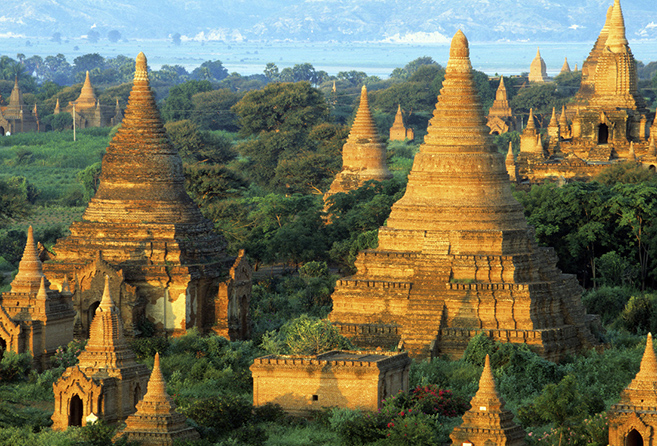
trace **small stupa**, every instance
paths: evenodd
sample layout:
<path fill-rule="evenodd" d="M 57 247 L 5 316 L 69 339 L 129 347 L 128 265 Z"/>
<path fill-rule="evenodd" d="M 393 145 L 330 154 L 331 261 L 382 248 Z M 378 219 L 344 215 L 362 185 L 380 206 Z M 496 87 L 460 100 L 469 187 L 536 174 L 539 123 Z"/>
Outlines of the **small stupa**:
<path fill-rule="evenodd" d="M 500 78 L 500 83 L 496 91 L 496 96 L 493 104 L 489 110 L 487 118 L 487 125 L 490 129 L 490 134 L 502 134 L 510 131 L 514 131 L 516 126 L 515 118 L 513 116 L 512 110 L 509 104 L 507 91 L 504 82 L 503 75 Z"/>
<path fill-rule="evenodd" d="M 568 73 L 572 72 L 568 63 L 567 56 L 561 69 L 560 74 Z"/>
<path fill-rule="evenodd" d="M 541 48 L 537 49 L 537 53 L 530 66 L 529 79 L 528 77 L 529 82 L 540 83 L 546 82 L 547 78 L 546 65 L 543 59 L 540 54 L 540 49 Z"/>
<path fill-rule="evenodd" d="M 463 416 L 463 423 L 454 429 L 450 436 L 453 445 L 457 446 L 476 445 L 517 446 L 525 446 L 525 431 L 513 421 L 514 415 L 510 410 L 506 409 L 504 401 L 498 394 L 491 368 L 489 355 L 486 355 L 484 368 L 479 383 L 479 389 L 471 401 L 471 407 Z"/>
<path fill-rule="evenodd" d="M 562 109 L 559 118 L 559 131 L 561 139 L 567 139 L 571 138 L 571 132 L 570 127 L 568 123 L 568 117 L 567 117 L 565 105 L 562 105 Z"/>
<path fill-rule="evenodd" d="M 516 182 L 518 175 L 518 170 L 517 166 L 515 162 L 512 146 L 512 141 L 509 141 L 509 145 L 507 155 L 505 161 L 506 168 L 511 182 Z"/>
<path fill-rule="evenodd" d="M 145 365 L 137 363 L 135 354 L 129 346 L 123 334 L 123 324 L 118 309 L 115 305 L 111 295 L 108 278 L 106 278 L 102 299 L 91 324 L 90 336 L 86 346 L 79 356 L 79 363 L 66 369 L 60 379 L 53 384 L 55 399 L 55 408 L 52 417 L 54 430 L 64 430 L 68 427 L 85 425 L 90 414 L 109 423 L 122 422 L 129 415 L 135 411 L 136 404 L 142 397 L 148 381 L 149 371 Z"/>
<path fill-rule="evenodd" d="M 32 352 L 33 364 L 39 371 L 50 367 L 50 359 L 59 347 L 67 345 L 73 338 L 73 325 L 75 313 L 70 302 L 71 294 L 50 289 L 50 283 L 43 274 L 42 265 L 38 255 L 31 225 L 28 230 L 26 245 L 19 265 L 18 272 L 11 284 L 11 290 L 0 295 L 0 339 L 8 349 L 17 353 Z"/>
<path fill-rule="evenodd" d="M 369 105 L 366 86 L 362 86 L 359 107 L 348 138 L 343 147 L 342 154 L 343 168 L 336 176 L 324 198 L 325 200 L 332 195 L 339 192 L 347 192 L 358 188 L 369 180 L 381 181 L 391 179 L 392 175 L 386 165 L 386 145 L 379 137 Z"/>
<path fill-rule="evenodd" d="M 548 154 L 552 155 L 559 151 L 560 131 L 560 126 L 556 116 L 556 111 L 553 106 L 551 118 L 548 125 L 547 130 L 547 134 Z"/>
<path fill-rule="evenodd" d="M 7 106 L 0 107 L 0 121 L 1 135 L 8 133 L 13 133 L 35 132 L 39 131 L 39 123 L 37 118 L 24 102 L 23 94 L 18 81 L 18 77 L 15 77 L 15 81 L 9 98 L 9 102 Z"/>
<path fill-rule="evenodd" d="M 187 425 L 186 417 L 176 411 L 176 406 L 173 400 L 166 392 L 166 383 L 160 368 L 160 362 L 159 353 L 155 353 L 154 366 L 149 380 L 147 393 L 136 406 L 136 412 L 128 417 L 125 422 L 126 426 L 116 437 L 126 437 L 128 442 L 137 442 L 143 446 L 171 446 L 176 441 L 190 441 L 200 438 L 199 433 L 192 427 Z"/>
<path fill-rule="evenodd" d="M 404 124 L 403 116 L 401 106 L 399 103 L 397 112 L 392 126 L 390 129 L 389 141 L 403 141 L 407 140 L 411 141 L 414 140 L 414 132 L 412 128 L 407 128 Z"/>
<path fill-rule="evenodd" d="M 533 109 L 530 108 L 527 124 L 521 135 L 520 148 L 520 153 L 523 159 L 530 158 L 535 161 L 539 161 L 544 158 L 544 154 L 542 148 L 538 148 L 536 143 L 537 137 L 541 137 L 539 131 L 536 125 Z"/>
<path fill-rule="evenodd" d="M 581 290 L 574 276 L 564 274 L 556 268 L 557 257 L 552 249 L 538 247 L 532 230 L 527 224 L 521 205 L 513 197 L 503 155 L 493 146 L 476 90 L 466 36 L 459 30 L 453 38 L 443 86 L 424 143 L 415 157 L 404 196 L 394 204 L 386 225 L 379 229 L 377 249 L 360 252 L 356 261 L 357 274 L 339 280 L 332 296 L 333 304 L 330 320 L 358 346 L 386 348 L 397 345 L 418 358 L 446 354 L 455 358 L 462 354 L 472 336 L 481 331 L 499 341 L 525 343 L 544 357 L 555 359 L 597 343 L 587 326 L 588 319 L 580 299 Z"/>
<path fill-rule="evenodd" d="M 607 414 L 609 425 L 609 446 L 646 445 L 651 445 L 655 443 L 655 437 L 657 430 L 657 387 L 657 359 L 654 351 L 652 334 L 647 335 L 646 345 L 639 371 L 633 380 L 621 393 L 619 402 L 611 406 Z"/>

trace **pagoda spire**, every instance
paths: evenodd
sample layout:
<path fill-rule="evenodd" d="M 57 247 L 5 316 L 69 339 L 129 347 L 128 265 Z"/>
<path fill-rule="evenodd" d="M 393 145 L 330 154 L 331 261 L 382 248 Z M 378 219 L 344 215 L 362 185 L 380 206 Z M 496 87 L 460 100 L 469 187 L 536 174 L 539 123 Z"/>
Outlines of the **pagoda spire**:
<path fill-rule="evenodd" d="M 612 52 L 617 53 L 628 47 L 628 42 L 626 38 L 626 32 L 624 20 L 620 2 L 620 0 L 615 0 L 611 14 L 607 39 L 605 44 Z"/>
<path fill-rule="evenodd" d="M 348 142 L 354 143 L 357 140 L 369 139 L 369 142 L 376 143 L 380 142 L 380 138 L 379 138 L 369 105 L 368 98 L 367 89 L 365 85 L 363 85 L 361 91 L 359 107 L 348 138 Z"/>
<path fill-rule="evenodd" d="M 657 147 L 655 143 L 655 139 L 654 135 L 651 135 L 648 150 L 648 155 L 652 157 L 657 157 Z"/>
<path fill-rule="evenodd" d="M 60 103 L 59 98 L 57 98 L 55 107 L 54 112 L 54 114 L 59 114 L 61 111 L 60 107 Z"/>
<path fill-rule="evenodd" d="M 558 120 L 557 122 L 555 107 L 553 107 L 550 121 L 548 125 L 550 127 L 558 126 Z"/>
<path fill-rule="evenodd" d="M 646 345 L 640 366 L 640 370 L 635 377 L 627 387 L 621 394 L 621 399 L 620 404 L 628 400 L 638 405 L 645 405 L 657 403 L 657 396 L 654 391 L 657 386 L 657 358 L 654 350 L 652 334 L 648 333 L 646 341 Z M 641 394 L 649 394 L 649 400 L 648 400 Z"/>
<path fill-rule="evenodd" d="M 567 56 L 561 69 L 560 74 L 567 73 L 572 72 L 568 63 Z"/>
<path fill-rule="evenodd" d="M 535 120 L 533 112 L 533 108 L 530 108 L 530 110 L 527 124 L 525 128 L 525 129 L 536 130 L 535 124 Z"/>
<path fill-rule="evenodd" d="M 36 245 L 34 238 L 32 225 L 28 229 L 27 239 L 22 258 L 19 264 L 18 272 L 11 284 L 11 289 L 13 293 L 34 293 L 38 292 L 40 287 L 42 278 L 45 279 L 45 285 L 47 289 L 50 284 L 45 277 L 42 270 L 42 264 L 38 256 Z"/>
<path fill-rule="evenodd" d="M 80 364 L 86 363 L 86 355 L 102 354 L 105 357 L 105 353 L 109 351 L 128 350 L 129 348 L 123 336 L 123 323 L 118 310 L 113 301 L 110 291 L 109 277 L 106 275 L 104 290 L 101 300 L 91 323 L 89 338 L 85 351 L 80 357 Z"/>

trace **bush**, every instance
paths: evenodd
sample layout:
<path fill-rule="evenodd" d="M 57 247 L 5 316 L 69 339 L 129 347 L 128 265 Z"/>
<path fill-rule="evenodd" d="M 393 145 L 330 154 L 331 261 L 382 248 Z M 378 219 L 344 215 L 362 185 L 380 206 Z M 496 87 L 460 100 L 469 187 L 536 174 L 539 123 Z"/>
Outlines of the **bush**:
<path fill-rule="evenodd" d="M 268 333 L 266 338 L 264 337 L 262 347 L 272 354 L 313 355 L 337 349 L 352 349 L 354 348 L 348 339 L 342 336 L 337 329 L 327 320 L 301 315 L 300 317 L 288 321 L 280 330 L 278 334 Z"/>
<path fill-rule="evenodd" d="M 232 396 L 218 396 L 216 397 L 197 400 L 188 406 L 179 408 L 184 415 L 193 420 L 201 427 L 200 431 L 204 437 L 216 438 L 225 432 L 235 430 L 249 423 L 253 417 L 252 405 L 243 398 Z"/>
<path fill-rule="evenodd" d="M 625 307 L 631 295 L 632 291 L 629 287 L 622 287 L 602 286 L 600 288 L 588 291 L 581 297 L 588 313 L 599 315 L 603 324 L 608 324 L 612 322 L 618 317 Z"/>
<path fill-rule="evenodd" d="M 0 362 L 0 382 L 9 382 L 23 378 L 31 371 L 33 357 L 30 352 L 18 354 L 12 351 L 5 351 Z"/>
<path fill-rule="evenodd" d="M 86 340 L 81 341 L 75 340 L 70 342 L 65 348 L 59 347 L 51 358 L 51 361 L 54 367 L 65 369 L 78 363 L 78 357 L 86 345 Z"/>
<path fill-rule="evenodd" d="M 644 334 L 650 331 L 654 331 L 657 326 L 655 319 L 655 296 L 650 294 L 631 296 L 622 312 L 618 320 L 619 325 L 626 330 L 632 333 L 640 334 Z"/>

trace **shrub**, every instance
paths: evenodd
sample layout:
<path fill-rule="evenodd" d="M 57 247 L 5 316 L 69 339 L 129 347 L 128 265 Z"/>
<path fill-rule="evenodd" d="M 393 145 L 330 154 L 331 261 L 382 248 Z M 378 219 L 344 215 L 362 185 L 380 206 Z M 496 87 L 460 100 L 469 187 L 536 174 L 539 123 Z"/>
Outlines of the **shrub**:
<path fill-rule="evenodd" d="M 243 398 L 232 396 L 218 396 L 216 397 L 197 400 L 188 406 L 179 408 L 184 415 L 193 420 L 202 428 L 200 430 L 204 437 L 208 437 L 215 438 L 225 432 L 240 428 L 250 422 L 253 416 L 252 405 Z"/>
<path fill-rule="evenodd" d="M 86 340 L 79 341 L 75 340 L 70 342 L 66 347 L 58 347 L 54 355 L 51 357 L 51 361 L 54 367 L 65 369 L 78 363 L 78 357 L 86 345 Z"/>
<path fill-rule="evenodd" d="M 632 291 L 629 287 L 620 287 L 604 286 L 587 292 L 581 297 L 588 313 L 600 315 L 603 324 L 608 324 L 614 321 L 623 310 L 631 295 Z"/>
<path fill-rule="evenodd" d="M 9 382 L 23 378 L 28 374 L 32 366 L 32 356 L 30 352 L 18 354 L 12 351 L 5 351 L 0 362 L 0 382 Z"/>
<path fill-rule="evenodd" d="M 290 320 L 281 328 L 277 335 L 269 334 L 262 344 L 262 348 L 279 349 L 278 351 L 269 351 L 269 353 L 278 354 L 307 355 L 312 355 L 336 349 L 354 349 L 349 341 L 339 333 L 338 329 L 331 324 L 328 320 L 301 315 L 300 317 Z"/>

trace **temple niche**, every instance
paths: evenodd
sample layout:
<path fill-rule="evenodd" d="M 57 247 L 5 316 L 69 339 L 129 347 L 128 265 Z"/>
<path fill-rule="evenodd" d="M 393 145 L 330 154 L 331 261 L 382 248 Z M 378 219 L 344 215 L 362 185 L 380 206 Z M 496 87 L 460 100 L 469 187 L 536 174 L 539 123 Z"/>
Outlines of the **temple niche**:
<path fill-rule="evenodd" d="M 341 171 L 336 176 L 324 198 L 324 202 L 332 195 L 339 192 L 346 192 L 357 189 L 369 180 L 381 181 L 391 179 L 392 175 L 386 165 L 386 146 L 378 135 L 368 102 L 367 89 L 363 86 L 361 92 L 359 107 L 348 138 L 343 147 L 342 154 L 343 166 Z"/>
<path fill-rule="evenodd" d="M 460 357 L 472 337 L 482 331 L 491 338 L 504 342 L 525 343 L 543 357 L 556 360 L 598 343 L 587 326 L 595 318 L 586 314 L 580 298 L 582 291 L 573 275 L 563 274 L 556 266 L 557 258 L 553 249 L 537 246 L 532 228 L 527 224 L 521 205 L 513 198 L 504 158 L 493 146 L 475 87 L 466 36 L 459 30 L 452 41 L 444 82 L 425 140 L 414 160 L 405 195 L 393 205 L 387 224 L 378 230 L 378 248 L 361 252 L 356 260 L 357 274 L 338 280 L 333 296 L 333 310 L 329 317 L 345 336 L 361 347 L 403 348 L 416 357 L 445 355 Z"/>
<path fill-rule="evenodd" d="M 135 412 L 135 407 L 145 393 L 150 372 L 146 366 L 138 363 L 123 334 L 123 326 L 118 308 L 114 305 L 108 279 L 106 279 L 102 299 L 91 325 L 91 332 L 86 346 L 79 356 L 79 363 L 66 369 L 60 379 L 53 384 L 55 403 L 52 428 L 56 430 L 64 430 L 70 426 L 85 426 L 89 419 L 100 419 L 109 424 L 121 423 L 127 416 Z"/>
<path fill-rule="evenodd" d="M 413 129 L 409 127 L 407 128 L 404 124 L 403 116 L 402 112 L 401 105 L 398 105 L 398 109 L 392 126 L 390 129 L 389 140 L 392 141 L 403 141 L 407 140 L 412 141 L 414 140 L 414 133 Z"/>
<path fill-rule="evenodd" d="M 5 349 L 18 353 L 32 352 L 33 363 L 37 370 L 43 370 L 50 367 L 50 359 L 59 347 L 67 345 L 73 338 L 73 324 L 75 313 L 70 303 L 71 295 L 65 287 L 61 292 L 50 289 L 50 284 L 42 272 L 42 264 L 38 257 L 32 227 L 29 227 L 26 245 L 17 274 L 11 284 L 11 290 L 0 295 L 0 359 Z"/>
<path fill-rule="evenodd" d="M 37 109 L 35 104 L 34 109 L 30 110 L 28 106 L 24 103 L 22 92 L 18 83 L 18 78 L 15 78 L 14 86 L 10 95 L 9 102 L 7 106 L 0 107 L 0 136 L 4 136 L 9 134 L 31 132 L 37 132 L 42 131 L 38 117 Z"/>
<path fill-rule="evenodd" d="M 513 115 L 512 110 L 509 104 L 507 92 L 504 82 L 504 79 L 502 75 L 497 91 L 495 100 L 488 113 L 487 120 L 487 125 L 490 129 L 490 134 L 494 134 L 499 135 L 507 132 L 516 130 L 517 122 Z"/>
<path fill-rule="evenodd" d="M 182 161 L 168 139 L 150 87 L 145 56 L 141 52 L 137 58 L 134 82 L 122 125 L 112 140 L 103 159 L 99 188 L 82 217 L 70 227 L 70 236 L 58 240 L 44 265 L 44 272 L 58 287 L 66 276 L 71 279 L 71 290 L 77 313 L 76 332 L 80 337 L 89 331 L 93 313 L 100 300 L 104 275 L 110 276 L 110 287 L 117 300 L 127 336 L 136 336 L 146 328 L 160 333 L 181 334 L 194 327 L 204 332 L 227 325 L 225 318 L 231 318 L 232 328 L 222 332 L 232 340 L 242 338 L 248 334 L 248 328 L 239 325 L 248 322 L 248 305 L 251 289 L 251 270 L 243 253 L 237 259 L 225 253 L 226 241 L 214 232 L 212 222 L 204 218 L 184 188 Z"/>
<path fill-rule="evenodd" d="M 653 346 L 652 336 L 649 332 L 647 337 L 646 346 L 640 366 L 640 370 L 634 379 L 621 394 L 619 402 L 611 406 L 607 414 L 609 422 L 609 446 L 654 446 L 657 442 L 656 434 L 657 430 L 657 396 L 654 391 L 657 386 L 657 361 Z"/>

